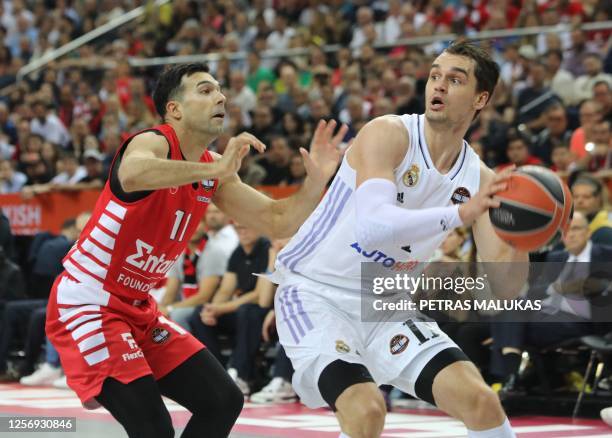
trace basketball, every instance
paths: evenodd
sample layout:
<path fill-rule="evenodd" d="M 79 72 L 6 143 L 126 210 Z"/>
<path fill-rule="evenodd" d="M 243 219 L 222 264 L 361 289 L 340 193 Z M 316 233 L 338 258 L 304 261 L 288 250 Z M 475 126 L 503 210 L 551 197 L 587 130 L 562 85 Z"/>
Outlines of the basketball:
<path fill-rule="evenodd" d="M 540 166 L 522 166 L 509 178 L 507 189 L 496 194 L 501 203 L 500 207 L 489 209 L 489 215 L 495 231 L 500 238 L 515 248 L 524 251 L 533 251 L 554 241 L 567 231 L 573 210 L 573 204 L 570 190 L 564 182 L 552 171 Z"/>

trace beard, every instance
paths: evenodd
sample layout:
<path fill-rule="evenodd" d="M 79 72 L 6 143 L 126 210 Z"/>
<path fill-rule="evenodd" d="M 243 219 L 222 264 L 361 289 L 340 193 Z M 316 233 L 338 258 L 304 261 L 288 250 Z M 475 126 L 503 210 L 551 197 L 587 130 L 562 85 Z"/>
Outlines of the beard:
<path fill-rule="evenodd" d="M 434 124 L 444 124 L 449 122 L 449 118 L 447 114 L 444 112 L 435 112 L 431 110 L 427 109 L 425 111 L 425 117 L 429 123 Z"/>
<path fill-rule="evenodd" d="M 204 121 L 198 120 L 194 120 L 190 119 L 185 121 L 188 129 L 200 135 L 212 136 L 216 136 L 224 132 L 224 123 L 218 121 L 208 120 Z"/>
<path fill-rule="evenodd" d="M 222 123 L 219 124 L 218 122 L 208 121 L 208 122 L 202 125 L 201 128 L 202 132 L 209 135 L 218 135 L 224 132 L 224 124 Z"/>

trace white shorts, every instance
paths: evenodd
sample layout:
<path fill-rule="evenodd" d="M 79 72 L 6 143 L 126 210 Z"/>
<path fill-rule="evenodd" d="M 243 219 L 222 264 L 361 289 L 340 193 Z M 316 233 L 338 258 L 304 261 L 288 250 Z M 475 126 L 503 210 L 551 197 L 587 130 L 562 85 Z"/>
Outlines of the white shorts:
<path fill-rule="evenodd" d="M 303 403 L 312 408 L 327 406 L 320 393 L 318 383 L 321 373 L 328 365 L 336 360 L 362 364 L 367 368 L 377 385 L 389 384 L 415 397 L 415 384 L 421 372 L 431 359 L 442 350 L 459 347 L 433 322 L 414 321 L 369 323 L 361 321 L 360 291 L 344 289 L 313 281 L 297 274 L 277 271 L 271 280 L 280 280 L 275 297 L 276 323 L 280 341 L 294 366 L 293 386 Z"/>

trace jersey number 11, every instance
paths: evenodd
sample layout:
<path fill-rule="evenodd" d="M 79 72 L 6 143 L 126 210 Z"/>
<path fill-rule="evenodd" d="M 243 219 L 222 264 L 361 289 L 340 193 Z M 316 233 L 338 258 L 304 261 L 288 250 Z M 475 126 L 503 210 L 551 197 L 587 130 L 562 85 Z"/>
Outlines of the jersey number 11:
<path fill-rule="evenodd" d="M 170 239 L 173 240 L 182 241 L 187 228 L 191 218 L 191 214 L 187 215 L 186 219 L 183 221 L 184 215 L 185 217 L 185 212 L 181 210 L 177 210 L 175 213 L 175 221 L 172 230 L 170 234 Z M 176 238 L 180 228 L 181 230 L 180 236 L 176 240 Z"/>

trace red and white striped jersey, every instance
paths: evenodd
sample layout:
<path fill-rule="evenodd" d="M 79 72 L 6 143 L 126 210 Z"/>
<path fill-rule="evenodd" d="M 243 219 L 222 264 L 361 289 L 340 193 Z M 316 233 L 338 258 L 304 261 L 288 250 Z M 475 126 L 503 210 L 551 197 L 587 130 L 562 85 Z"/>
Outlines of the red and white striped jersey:
<path fill-rule="evenodd" d="M 125 202 L 117 198 L 111 189 L 111 178 L 109 178 L 97 202 L 92 215 L 76 243 L 63 260 L 64 269 L 73 277 L 82 283 L 108 292 L 114 295 L 137 300 L 146 298 L 149 291 L 161 281 L 183 251 L 204 214 L 218 186 L 218 180 L 206 180 L 193 184 L 156 190 L 139 200 L 132 202 Z M 170 160 L 183 160 L 178 139 L 174 130 L 169 124 L 155 126 L 151 129 L 164 135 L 170 146 Z M 213 156 L 206 150 L 201 157 L 200 162 L 213 162 Z M 132 137 L 119 149 L 111 167 L 111 174 L 118 156 Z"/>

